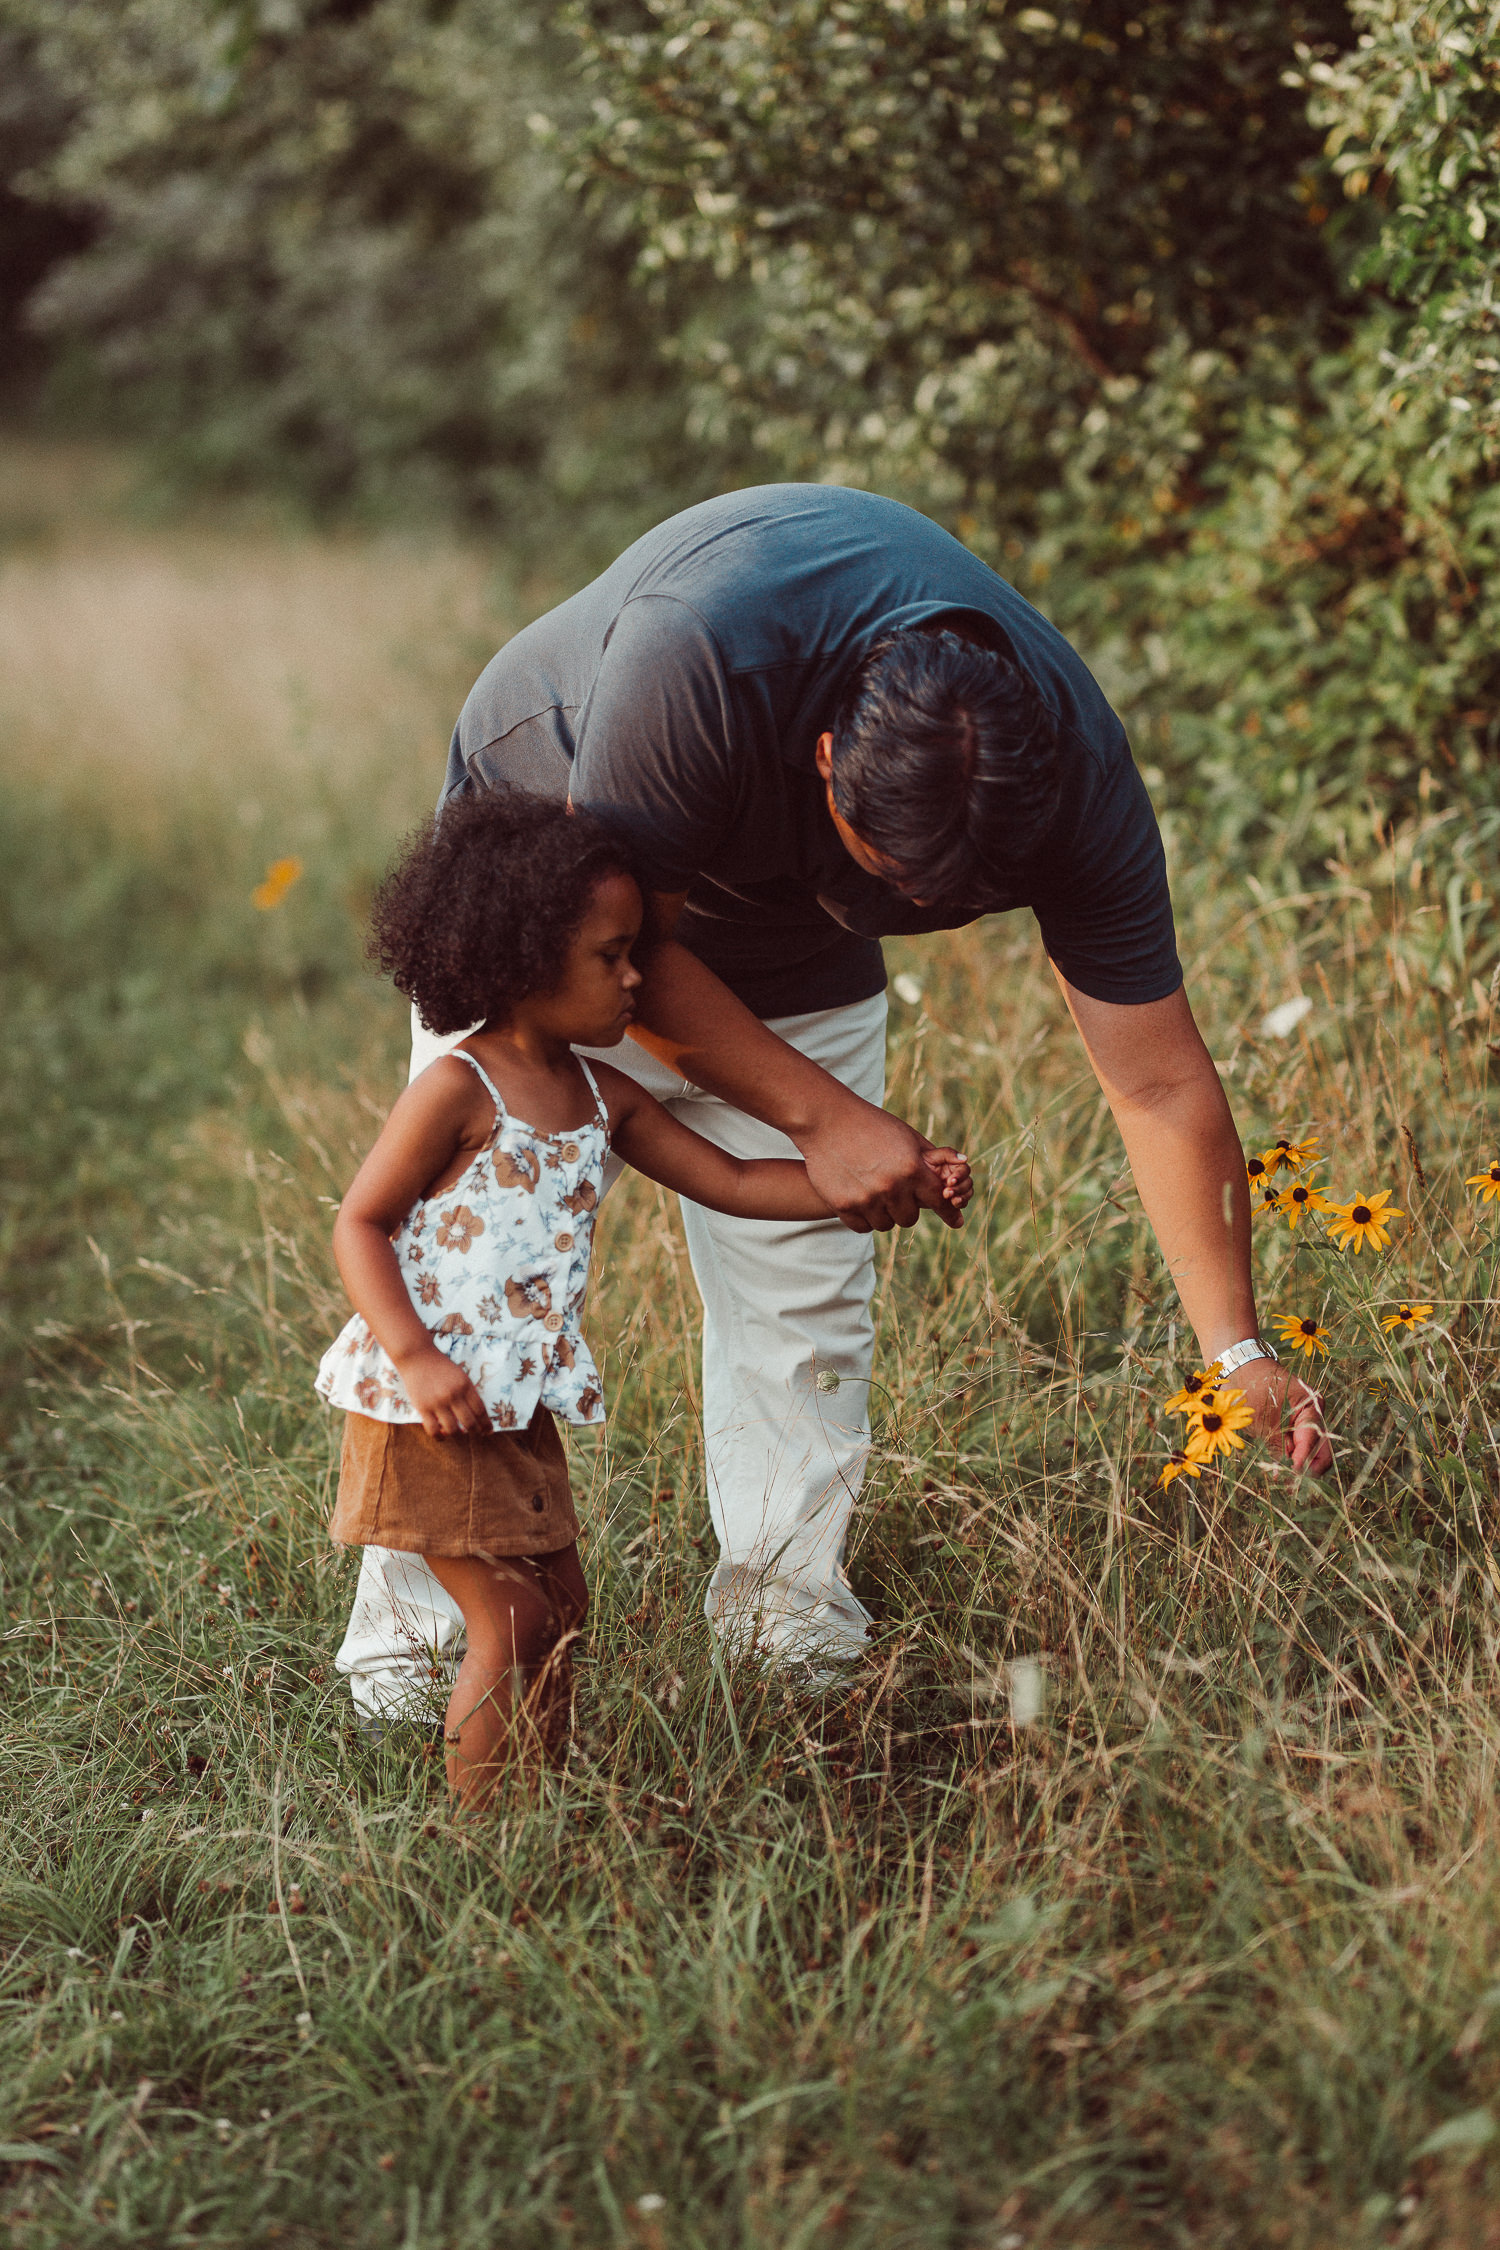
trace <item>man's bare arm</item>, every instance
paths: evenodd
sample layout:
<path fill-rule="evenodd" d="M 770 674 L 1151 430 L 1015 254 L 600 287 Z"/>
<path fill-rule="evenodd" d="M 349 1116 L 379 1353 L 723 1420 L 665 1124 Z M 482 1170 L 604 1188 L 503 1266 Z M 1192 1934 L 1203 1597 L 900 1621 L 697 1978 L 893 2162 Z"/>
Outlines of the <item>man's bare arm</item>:
<path fill-rule="evenodd" d="M 816 1191 L 853 1231 L 864 1232 L 914 1224 L 922 1208 L 934 1209 L 951 1225 L 959 1218 L 923 1153 L 932 1145 L 902 1121 L 862 1099 L 771 1031 L 673 936 L 684 895 L 653 894 L 647 901 L 647 919 L 636 958 L 645 975 L 631 1037 L 685 1078 L 788 1135 L 802 1155 Z"/>
<path fill-rule="evenodd" d="M 1251 1212 L 1242 1148 L 1221 1082 L 1181 989 L 1166 1000 L 1133 1007 L 1089 999 L 1059 977 L 1059 983 L 1119 1128 L 1138 1190 L 1206 1363 L 1232 1344 L 1258 1333 L 1250 1261 Z M 1257 1427 L 1266 1438 L 1281 1432 L 1293 1465 L 1323 1472 L 1332 1458 L 1315 1395 L 1276 1362 L 1260 1359 L 1236 1369 L 1233 1380 L 1256 1412 Z"/>

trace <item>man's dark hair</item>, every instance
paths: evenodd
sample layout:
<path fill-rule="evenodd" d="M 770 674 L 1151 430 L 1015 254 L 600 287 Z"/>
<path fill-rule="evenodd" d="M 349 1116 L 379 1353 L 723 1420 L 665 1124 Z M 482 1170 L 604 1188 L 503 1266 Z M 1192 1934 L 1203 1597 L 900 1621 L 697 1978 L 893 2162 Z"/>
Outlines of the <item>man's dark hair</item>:
<path fill-rule="evenodd" d="M 938 906 L 980 912 L 1042 835 L 1056 812 L 1060 790 L 1055 722 L 1034 685 L 1010 655 L 947 628 L 916 627 L 892 634 L 869 651 L 846 685 L 832 727 L 832 789 L 836 809 L 860 840 L 891 863 L 891 882 L 909 897 Z"/>
<path fill-rule="evenodd" d="M 368 954 L 415 1004 L 428 1028 L 439 1035 L 463 1031 L 487 1019 L 504 1020 L 523 999 L 553 987 L 563 975 L 568 947 L 600 881 L 614 874 L 635 875 L 628 855 L 600 822 L 585 813 L 510 788 L 450 796 L 438 820 L 412 832 L 373 900 Z"/>

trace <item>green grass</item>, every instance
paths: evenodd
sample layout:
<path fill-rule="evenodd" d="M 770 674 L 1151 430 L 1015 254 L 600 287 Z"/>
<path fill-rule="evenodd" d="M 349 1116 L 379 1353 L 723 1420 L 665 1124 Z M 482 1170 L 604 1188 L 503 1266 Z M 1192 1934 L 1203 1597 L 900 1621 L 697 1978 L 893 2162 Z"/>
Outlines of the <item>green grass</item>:
<path fill-rule="evenodd" d="M 1252 1144 L 1286 1128 L 1323 1133 L 1331 1191 L 1391 1186 L 1409 1214 L 1385 1258 L 1352 1260 L 1284 1229 L 1259 1236 L 1264 1309 L 1325 1312 L 1337 1472 L 1313 1488 L 1247 1452 L 1217 1480 L 1156 1486 L 1171 1432 L 1160 1403 L 1192 1361 L 1109 1125 L 1026 924 L 1002 922 L 902 952 L 925 997 L 893 1012 L 892 1103 L 977 1154 L 975 1223 L 883 1243 L 876 1461 L 857 1521 L 853 1573 L 879 1634 L 853 1692 L 820 1700 L 712 1662 L 698 1605 L 711 1551 L 702 1491 L 690 1279 L 669 1200 L 637 1182 L 608 1206 L 589 1330 L 607 1356 L 611 1425 L 573 1448 L 594 1600 L 568 1768 L 481 1833 L 449 1821 L 437 1766 L 416 1741 L 364 1746 L 331 1668 L 355 1569 L 325 1538 L 335 1437 L 309 1377 L 341 1308 L 327 1248 L 329 1209 L 404 1069 L 403 1011 L 358 966 L 357 911 L 397 829 L 431 801 L 436 743 L 504 606 L 478 557 L 99 523 L 71 497 L 0 571 L 0 614 L 80 618 L 49 659 L 68 672 L 69 758 L 24 676 L 0 707 L 6 734 L 4 1043 L 6 1371 L 0 1678 L 11 1813 L 0 1850 L 0 2219 L 27 2245 L 810 2246 L 1475 2243 L 1497 2241 L 1491 2114 L 1500 2123 L 1496 1843 L 1495 1226 L 1461 1184 L 1494 1151 L 1488 971 L 1465 913 L 1487 846 L 1429 825 L 1282 899 L 1173 841 L 1191 986 Z M 467 595 L 409 630 L 373 594 L 387 570 Z M 308 871 L 275 915 L 248 904 L 266 860 L 292 850 Z M 1390 1344 L 1373 1313 L 1406 1292 L 1438 1307 L 1425 1333 Z M 229 763 L 183 714 L 214 709 L 234 641 Z M 1300 989 L 1318 1005 L 1289 1041 L 1258 1036 L 1264 1009 Z M 274 669 L 296 615 L 301 675 Z M 131 635 L 98 622 L 116 587 Z"/>

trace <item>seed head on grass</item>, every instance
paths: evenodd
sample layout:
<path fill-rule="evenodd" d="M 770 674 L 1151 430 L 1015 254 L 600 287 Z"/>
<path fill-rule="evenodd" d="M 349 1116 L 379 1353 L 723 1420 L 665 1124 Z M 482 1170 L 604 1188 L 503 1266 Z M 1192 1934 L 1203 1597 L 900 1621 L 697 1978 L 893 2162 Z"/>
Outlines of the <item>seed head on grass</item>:
<path fill-rule="evenodd" d="M 1311 1317 L 1292 1314 L 1275 1315 L 1274 1324 L 1283 1343 L 1316 1356 L 1327 1356 L 1330 1330 Z"/>
<path fill-rule="evenodd" d="M 1367 1242 L 1374 1248 L 1383 1250 L 1389 1246 L 1388 1222 L 1406 1214 L 1390 1204 L 1391 1191 L 1383 1190 L 1368 1196 L 1357 1197 L 1345 1205 L 1330 1204 L 1329 1235 L 1341 1248 L 1350 1248 L 1356 1256 Z"/>
<path fill-rule="evenodd" d="M 1477 1191 L 1479 1200 L 1489 1202 L 1500 1198 L 1500 1160 L 1495 1160 L 1483 1171 L 1467 1177 L 1465 1184 Z"/>
<path fill-rule="evenodd" d="M 1417 1305 L 1402 1303 L 1392 1312 L 1381 1317 L 1380 1327 L 1388 1333 L 1399 1329 L 1411 1331 L 1427 1322 L 1435 1309 L 1431 1304 Z"/>

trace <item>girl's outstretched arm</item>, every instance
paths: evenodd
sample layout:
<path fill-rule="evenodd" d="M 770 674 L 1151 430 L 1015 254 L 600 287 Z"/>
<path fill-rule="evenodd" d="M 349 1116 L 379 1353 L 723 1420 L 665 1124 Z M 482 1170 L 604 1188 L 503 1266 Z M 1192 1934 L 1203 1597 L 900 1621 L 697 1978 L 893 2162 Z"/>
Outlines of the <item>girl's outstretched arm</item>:
<path fill-rule="evenodd" d="M 774 1219 L 811 1219 L 837 1215 L 810 1184 L 804 1163 L 793 1159 L 741 1159 L 731 1156 L 677 1120 L 650 1093 L 609 1065 L 594 1065 L 608 1110 L 613 1148 L 632 1167 L 699 1204 L 740 1217 Z M 937 1178 L 941 1215 L 950 1226 L 962 1226 L 964 1208 L 973 1193 L 967 1159 L 952 1149 L 933 1149 L 925 1159 Z"/>
<path fill-rule="evenodd" d="M 487 1409 L 468 1375 L 439 1349 L 413 1303 L 391 1245 L 391 1235 L 414 1204 L 483 1144 L 493 1122 L 493 1108 L 469 1067 L 444 1058 L 424 1071 L 402 1094 L 341 1203 L 333 1234 L 335 1257 L 351 1301 L 393 1361 L 429 1435 L 442 1436 L 489 1428 Z"/>

